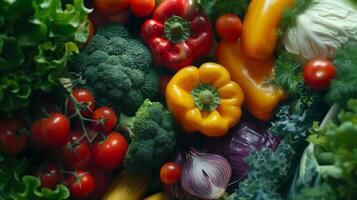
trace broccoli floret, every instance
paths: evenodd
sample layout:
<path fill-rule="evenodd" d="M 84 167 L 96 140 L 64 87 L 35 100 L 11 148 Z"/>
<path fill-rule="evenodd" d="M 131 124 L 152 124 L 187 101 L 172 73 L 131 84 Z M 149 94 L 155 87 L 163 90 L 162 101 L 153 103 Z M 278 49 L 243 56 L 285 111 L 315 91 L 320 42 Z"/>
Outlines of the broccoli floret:
<path fill-rule="evenodd" d="M 130 133 L 130 138 L 131 142 L 128 149 L 124 163 L 127 168 L 142 170 L 142 166 L 145 166 L 148 170 L 161 168 L 160 167 L 174 150 L 176 145 L 175 120 L 169 111 L 159 102 L 152 102 L 147 99 L 139 108 L 134 117 L 129 117 L 122 115 L 120 119 L 120 127 L 125 131 Z"/>
<path fill-rule="evenodd" d="M 151 53 L 145 45 L 139 40 L 130 36 L 126 28 L 121 25 L 109 25 L 100 28 L 84 50 L 76 57 L 75 63 L 79 72 L 82 72 L 83 78 L 86 79 L 86 84 L 84 87 L 92 91 L 99 105 L 109 105 L 113 107 L 116 112 L 123 112 L 128 115 L 133 115 L 145 99 L 154 98 L 158 91 L 159 81 L 159 77 L 151 65 L 152 61 Z"/>

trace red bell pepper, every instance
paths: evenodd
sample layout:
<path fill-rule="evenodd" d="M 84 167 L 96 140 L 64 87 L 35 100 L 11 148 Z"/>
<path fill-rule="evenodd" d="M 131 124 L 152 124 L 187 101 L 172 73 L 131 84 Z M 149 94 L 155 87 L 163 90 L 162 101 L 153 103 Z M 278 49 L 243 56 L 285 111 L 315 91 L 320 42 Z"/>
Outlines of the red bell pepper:
<path fill-rule="evenodd" d="M 205 16 L 193 0 L 166 0 L 157 7 L 153 14 L 153 17 L 144 23 L 141 30 L 141 37 L 151 50 L 156 65 L 165 66 L 172 70 L 176 71 L 182 68 L 193 64 L 193 62 L 209 54 L 211 50 L 214 41 L 213 37 L 212 28 L 208 18 Z"/>

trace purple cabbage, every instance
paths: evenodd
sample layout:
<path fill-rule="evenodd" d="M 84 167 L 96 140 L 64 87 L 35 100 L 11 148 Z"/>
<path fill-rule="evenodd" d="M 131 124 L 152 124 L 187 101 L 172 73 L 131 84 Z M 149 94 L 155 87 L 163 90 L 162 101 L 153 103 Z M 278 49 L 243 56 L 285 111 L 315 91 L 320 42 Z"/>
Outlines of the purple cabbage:
<path fill-rule="evenodd" d="M 211 139 L 208 144 L 209 144 L 211 152 L 218 153 L 227 159 L 230 164 L 232 168 L 232 177 L 231 181 L 237 181 L 243 178 L 249 170 L 249 167 L 244 160 L 251 152 L 255 150 L 259 150 L 263 148 L 269 148 L 275 151 L 279 144 L 281 139 L 272 135 L 266 127 L 262 124 L 258 122 L 252 122 L 244 121 L 235 126 L 236 127 L 231 128 L 229 134 L 223 138 L 219 140 L 215 139 Z"/>

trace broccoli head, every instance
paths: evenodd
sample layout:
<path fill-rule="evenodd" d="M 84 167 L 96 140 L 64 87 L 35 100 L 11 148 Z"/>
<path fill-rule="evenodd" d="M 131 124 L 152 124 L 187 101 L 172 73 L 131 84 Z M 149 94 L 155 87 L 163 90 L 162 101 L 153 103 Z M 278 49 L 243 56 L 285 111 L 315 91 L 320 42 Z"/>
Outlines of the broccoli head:
<path fill-rule="evenodd" d="M 148 170 L 161 168 L 160 167 L 174 150 L 176 146 L 175 120 L 169 111 L 159 102 L 152 102 L 147 99 L 139 108 L 134 117 L 121 117 L 119 124 L 131 132 L 130 136 L 131 142 L 128 149 L 124 163 L 127 168 L 141 170 L 144 165 Z"/>
<path fill-rule="evenodd" d="M 158 75 L 151 66 L 152 60 L 150 52 L 144 44 L 137 39 L 130 36 L 126 28 L 121 25 L 109 25 L 100 28 L 90 41 L 85 49 L 76 57 L 75 62 L 78 71 L 82 73 L 84 79 L 86 79 L 86 88 L 92 91 L 99 103 L 105 105 L 111 105 L 117 112 L 121 111 L 132 116 L 145 99 L 154 97 L 158 91 L 159 79 Z"/>

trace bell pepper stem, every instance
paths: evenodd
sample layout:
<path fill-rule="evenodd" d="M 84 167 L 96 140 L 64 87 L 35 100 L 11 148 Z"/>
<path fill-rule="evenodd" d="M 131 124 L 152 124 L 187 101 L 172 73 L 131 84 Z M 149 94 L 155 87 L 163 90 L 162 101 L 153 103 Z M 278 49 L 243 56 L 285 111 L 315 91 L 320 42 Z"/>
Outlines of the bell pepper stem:
<path fill-rule="evenodd" d="M 213 86 L 205 84 L 201 84 L 192 91 L 192 95 L 196 105 L 201 111 L 205 111 L 210 112 L 216 109 L 220 103 L 220 99 L 219 95 L 217 91 Z"/>

